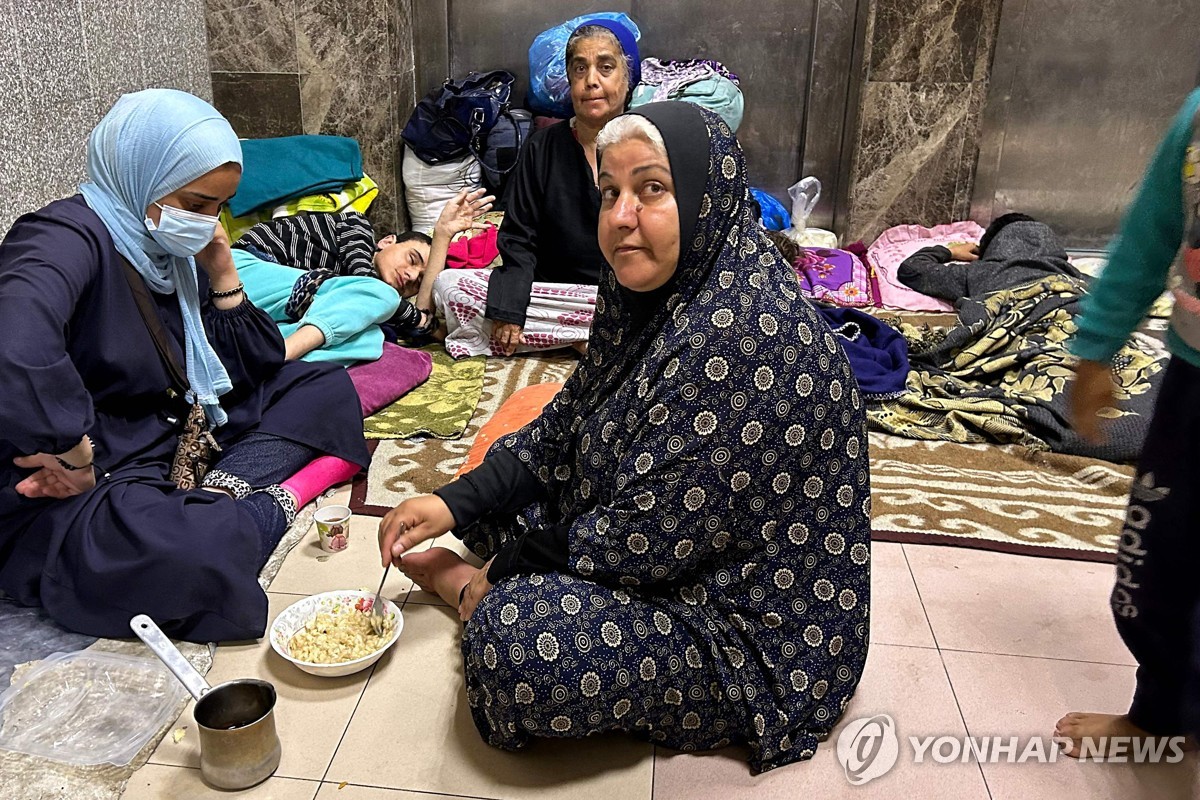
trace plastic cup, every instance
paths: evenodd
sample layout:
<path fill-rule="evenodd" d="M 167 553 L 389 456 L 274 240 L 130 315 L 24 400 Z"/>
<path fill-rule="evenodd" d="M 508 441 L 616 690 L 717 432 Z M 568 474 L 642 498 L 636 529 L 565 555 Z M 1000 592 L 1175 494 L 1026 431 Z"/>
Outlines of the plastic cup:
<path fill-rule="evenodd" d="M 315 520 L 321 549 L 331 553 L 343 551 L 348 547 L 350 536 L 350 526 L 351 510 L 346 506 L 335 505 L 321 507 L 315 514 Z"/>

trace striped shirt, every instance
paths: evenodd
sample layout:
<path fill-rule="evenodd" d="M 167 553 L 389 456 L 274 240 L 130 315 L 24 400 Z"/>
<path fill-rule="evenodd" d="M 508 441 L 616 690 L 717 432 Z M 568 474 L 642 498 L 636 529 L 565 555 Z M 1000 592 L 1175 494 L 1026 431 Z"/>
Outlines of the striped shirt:
<path fill-rule="evenodd" d="M 273 257 L 278 263 L 310 272 L 323 269 L 338 276 L 380 277 L 373 260 L 376 247 L 372 226 L 365 216 L 354 210 L 335 213 L 306 213 L 272 219 L 254 225 L 239 238 L 234 247 L 250 246 Z M 403 335 L 410 335 L 420 324 L 420 313 L 412 302 L 403 298 L 397 311 L 389 321 Z"/>
<path fill-rule="evenodd" d="M 250 245 L 276 258 L 279 263 L 305 270 L 326 269 L 340 276 L 365 276 L 378 277 L 373 260 L 375 244 L 372 226 L 364 216 L 353 210 L 336 213 L 309 213 L 272 219 L 255 225 L 243 234 L 235 246 Z"/>

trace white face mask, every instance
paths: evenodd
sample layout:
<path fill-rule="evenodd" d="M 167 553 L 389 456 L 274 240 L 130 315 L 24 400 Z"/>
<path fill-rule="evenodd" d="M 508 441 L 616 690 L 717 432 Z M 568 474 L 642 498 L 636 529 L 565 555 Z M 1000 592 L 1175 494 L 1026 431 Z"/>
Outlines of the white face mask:
<path fill-rule="evenodd" d="M 205 215 L 155 203 L 161 211 L 159 223 L 156 225 L 148 216 L 144 221 L 147 229 L 154 240 L 169 253 L 178 257 L 194 256 L 206 247 L 213 239 L 216 226 L 219 222 L 218 217 Z"/>

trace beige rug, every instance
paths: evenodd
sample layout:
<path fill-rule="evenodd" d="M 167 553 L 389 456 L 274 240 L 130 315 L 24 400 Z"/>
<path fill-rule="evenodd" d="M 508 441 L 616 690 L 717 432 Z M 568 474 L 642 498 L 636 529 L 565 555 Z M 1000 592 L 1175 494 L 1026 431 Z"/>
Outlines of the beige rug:
<path fill-rule="evenodd" d="M 127 766 L 102 765 L 81 767 L 30 755 L 0 750 L 0 798 L 18 800 L 114 800 L 122 795 L 127 782 L 136 770 L 144 765 L 167 733 L 177 727 L 189 726 L 188 732 L 195 736 L 195 725 L 191 719 L 178 719 L 190 698 L 185 695 L 171 721 L 156 732 Z M 310 527 L 317 506 L 314 502 L 301 510 L 260 573 L 259 583 L 265 590 L 277 574 L 285 557 L 304 536 Z M 147 657 L 154 657 L 139 640 L 100 639 L 87 649 Z M 180 642 L 175 643 L 192 665 L 203 675 L 212 667 L 213 651 L 209 645 Z M 13 675 L 14 682 L 37 662 L 30 662 L 16 666 Z"/>
<path fill-rule="evenodd" d="M 1004 552 L 1092 561 L 1114 561 L 1133 468 L 1075 456 L 1031 452 L 1021 447 L 920 441 L 872 432 L 870 438 L 873 538 L 880 541 L 956 545 Z"/>
<path fill-rule="evenodd" d="M 567 380 L 579 360 L 572 350 L 504 358 L 488 358 L 484 372 L 482 393 L 474 413 L 461 437 L 456 439 L 413 438 L 368 442 L 375 447 L 367 476 L 356 478 L 350 506 L 355 513 L 381 517 L 405 499 L 437 489 L 451 480 L 459 466 L 464 462 L 479 429 L 517 389 L 536 384 Z"/>

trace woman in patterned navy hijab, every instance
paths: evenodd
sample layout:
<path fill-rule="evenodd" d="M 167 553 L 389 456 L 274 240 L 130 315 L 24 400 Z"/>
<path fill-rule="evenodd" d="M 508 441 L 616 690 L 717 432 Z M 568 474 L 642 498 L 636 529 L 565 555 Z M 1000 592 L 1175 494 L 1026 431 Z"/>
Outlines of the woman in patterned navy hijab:
<path fill-rule="evenodd" d="M 865 661 L 869 626 L 869 483 L 864 406 L 847 360 L 830 332 L 800 293 L 795 276 L 749 212 L 744 157 L 728 126 L 716 115 L 685 103 L 657 103 L 617 118 L 601 134 L 599 242 L 606 257 L 589 355 L 537 421 L 498 442 L 480 467 L 435 493 L 400 505 L 381 524 L 381 552 L 426 587 L 460 608 L 468 698 L 479 732 L 494 746 L 516 750 L 533 736 L 580 737 L 602 731 L 624 731 L 683 751 L 746 744 L 755 772 L 809 758 L 836 722 L 856 688 Z M 440 548 L 399 558 L 414 544 L 452 528 L 487 564 L 479 571 Z"/>

